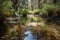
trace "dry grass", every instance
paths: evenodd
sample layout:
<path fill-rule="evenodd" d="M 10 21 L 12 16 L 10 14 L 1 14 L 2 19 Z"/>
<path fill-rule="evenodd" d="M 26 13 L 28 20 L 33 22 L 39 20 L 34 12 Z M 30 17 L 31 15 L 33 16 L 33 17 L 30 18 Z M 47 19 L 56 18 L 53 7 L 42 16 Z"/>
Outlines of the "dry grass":
<path fill-rule="evenodd" d="M 33 34 L 37 35 L 37 40 L 60 40 L 60 35 L 58 31 L 54 28 L 50 27 L 43 27 L 39 26 L 41 27 L 32 27 L 33 32 L 32 30 Z"/>

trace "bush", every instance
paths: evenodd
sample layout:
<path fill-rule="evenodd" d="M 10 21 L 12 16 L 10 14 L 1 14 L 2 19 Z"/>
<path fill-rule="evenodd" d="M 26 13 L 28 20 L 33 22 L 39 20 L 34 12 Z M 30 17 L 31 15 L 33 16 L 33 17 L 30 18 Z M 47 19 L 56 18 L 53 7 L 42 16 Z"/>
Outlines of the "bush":
<path fill-rule="evenodd" d="M 48 12 L 48 10 L 55 9 L 57 7 L 55 5 L 51 4 L 47 4 L 43 5 L 43 6 L 41 10 L 40 10 L 43 14 L 47 14 Z"/>
<path fill-rule="evenodd" d="M 28 13 L 28 9 L 20 9 L 19 13 L 23 15 Z"/>
<path fill-rule="evenodd" d="M 8 16 L 12 15 L 14 10 L 12 6 L 14 4 L 10 1 L 4 1 L 2 5 L 2 9 L 3 13 L 4 16 Z"/>
<path fill-rule="evenodd" d="M 59 21 L 60 21 L 59 17 L 60 19 L 60 7 L 56 5 L 50 4 L 45 4 L 40 11 L 41 14 L 42 12 L 43 18 L 46 18 L 47 20 L 46 19 L 47 23 L 56 23 L 60 24 Z"/>

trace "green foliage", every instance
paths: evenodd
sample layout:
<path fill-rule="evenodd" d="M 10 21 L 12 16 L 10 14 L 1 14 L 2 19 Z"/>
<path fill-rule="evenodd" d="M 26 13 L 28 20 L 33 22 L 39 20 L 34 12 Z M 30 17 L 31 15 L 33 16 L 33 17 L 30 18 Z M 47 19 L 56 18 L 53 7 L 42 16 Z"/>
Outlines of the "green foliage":
<path fill-rule="evenodd" d="M 20 15 L 22 15 L 21 19 L 20 17 L 21 21 L 20 23 L 23 25 L 25 25 L 28 20 L 27 16 L 28 12 L 28 9 L 20 9 L 19 12 Z"/>
<path fill-rule="evenodd" d="M 28 9 L 20 9 L 19 13 L 23 15 L 28 13 Z"/>
<path fill-rule="evenodd" d="M 0 16 L 2 12 L 2 5 L 5 0 L 1 0 L 0 3 Z"/>
<path fill-rule="evenodd" d="M 6 8 L 12 8 L 12 4 L 13 5 L 11 1 L 6 1 L 3 3 L 3 7 Z"/>
<path fill-rule="evenodd" d="M 40 13 L 42 13 L 44 17 L 46 17 L 47 18 L 46 23 L 55 23 L 56 25 L 56 22 L 59 23 L 60 11 L 60 7 L 58 5 L 50 4 L 45 4 L 40 11 Z M 57 20 L 57 18 L 58 18 L 58 19 Z M 55 20 L 54 21 L 54 19 L 55 19 Z"/>
<path fill-rule="evenodd" d="M 36 9 L 34 10 L 33 11 L 34 14 L 39 14 L 40 13 L 40 9 Z"/>
<path fill-rule="evenodd" d="M 60 2 L 59 2 L 57 3 L 55 4 L 59 6 L 60 6 Z"/>
<path fill-rule="evenodd" d="M 23 16 L 20 23 L 23 25 L 26 25 L 24 24 L 28 23 L 28 18 L 24 17 Z"/>
<path fill-rule="evenodd" d="M 12 15 L 14 10 L 12 6 L 14 4 L 10 1 L 4 1 L 2 7 L 3 15 L 7 16 Z"/>
<path fill-rule="evenodd" d="M 55 9 L 57 7 L 55 5 L 51 4 L 47 4 L 43 5 L 42 9 L 40 11 L 43 13 L 47 14 L 48 11 L 52 9 Z"/>

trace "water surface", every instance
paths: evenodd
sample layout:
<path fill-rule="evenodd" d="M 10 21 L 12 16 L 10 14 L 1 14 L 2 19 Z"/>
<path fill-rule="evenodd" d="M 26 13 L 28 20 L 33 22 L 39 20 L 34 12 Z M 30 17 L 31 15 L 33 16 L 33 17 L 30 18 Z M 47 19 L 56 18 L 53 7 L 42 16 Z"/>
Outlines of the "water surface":
<path fill-rule="evenodd" d="M 24 39 L 25 40 L 36 40 L 36 37 L 32 35 L 32 32 L 30 31 L 26 31 L 24 34 L 26 35 Z"/>

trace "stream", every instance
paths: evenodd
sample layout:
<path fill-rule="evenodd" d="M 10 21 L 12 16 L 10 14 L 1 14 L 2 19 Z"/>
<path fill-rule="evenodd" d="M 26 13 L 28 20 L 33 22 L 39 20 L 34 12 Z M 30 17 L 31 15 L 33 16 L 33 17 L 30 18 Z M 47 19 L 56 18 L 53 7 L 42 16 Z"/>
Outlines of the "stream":
<path fill-rule="evenodd" d="M 23 34 L 25 34 L 25 36 L 24 40 L 36 40 L 37 39 L 36 36 L 33 36 L 31 31 L 27 31 Z"/>
<path fill-rule="evenodd" d="M 25 34 L 25 36 L 24 40 L 37 40 L 37 36 L 33 35 L 31 31 L 31 26 L 29 24 L 28 26 L 24 34 Z"/>

